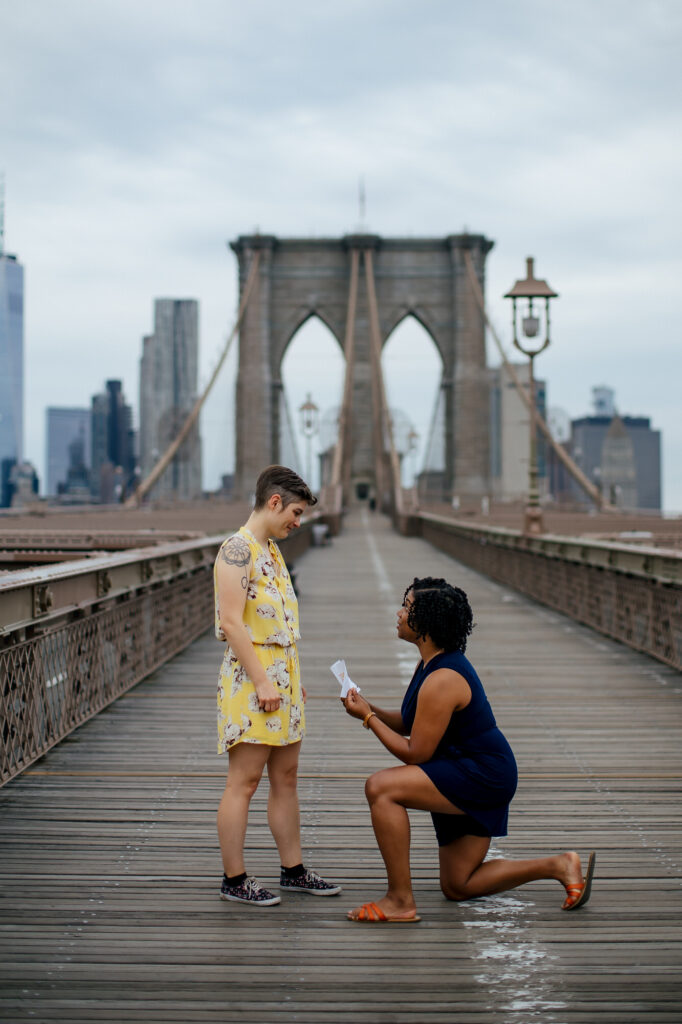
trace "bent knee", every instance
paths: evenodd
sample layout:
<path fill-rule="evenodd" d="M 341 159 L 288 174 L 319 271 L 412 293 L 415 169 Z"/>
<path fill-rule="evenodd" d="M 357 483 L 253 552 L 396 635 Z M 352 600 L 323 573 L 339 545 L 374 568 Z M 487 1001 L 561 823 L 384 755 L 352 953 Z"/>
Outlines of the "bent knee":
<path fill-rule="evenodd" d="M 444 895 L 448 900 L 455 901 L 462 901 L 469 898 L 466 892 L 466 887 L 459 885 L 450 881 L 445 881 L 441 879 L 440 886 Z"/>
<path fill-rule="evenodd" d="M 365 783 L 364 790 L 367 801 L 371 803 L 376 798 L 377 790 L 377 786 L 375 780 L 375 776 L 370 776 Z"/>
<path fill-rule="evenodd" d="M 376 801 L 378 798 L 387 794 L 389 789 L 388 781 L 386 778 L 386 771 L 383 770 L 370 776 L 365 783 L 365 796 L 370 804 Z"/>

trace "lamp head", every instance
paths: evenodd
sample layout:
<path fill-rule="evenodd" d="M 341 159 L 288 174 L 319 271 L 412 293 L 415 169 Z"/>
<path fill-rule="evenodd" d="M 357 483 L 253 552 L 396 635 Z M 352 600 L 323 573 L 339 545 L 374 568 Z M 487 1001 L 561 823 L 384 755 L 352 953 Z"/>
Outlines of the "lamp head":
<path fill-rule="evenodd" d="M 555 298 L 559 295 L 548 284 L 545 280 L 536 279 L 534 276 L 534 257 L 527 257 L 527 275 L 525 279 L 518 280 L 511 289 L 504 297 L 513 299 L 520 298 L 527 298 L 531 300 L 535 298 Z"/>
<path fill-rule="evenodd" d="M 526 278 L 517 281 L 505 297 L 512 300 L 513 341 L 516 348 L 532 357 L 540 352 L 550 344 L 549 329 L 549 300 L 559 296 L 545 281 L 534 277 L 534 257 L 528 257 Z M 539 300 L 541 308 L 544 301 L 544 315 L 546 336 L 544 341 L 539 348 L 533 349 L 524 348 L 520 342 L 517 327 L 517 303 L 519 299 L 527 301 L 527 308 L 525 314 L 521 318 L 520 332 L 527 339 L 537 338 L 541 331 L 541 318 L 534 308 L 534 301 Z"/>
<path fill-rule="evenodd" d="M 301 422 L 303 431 L 306 436 L 310 436 L 317 432 L 319 407 L 312 401 L 310 393 L 308 392 L 306 402 L 299 407 L 299 412 L 301 416 Z"/>

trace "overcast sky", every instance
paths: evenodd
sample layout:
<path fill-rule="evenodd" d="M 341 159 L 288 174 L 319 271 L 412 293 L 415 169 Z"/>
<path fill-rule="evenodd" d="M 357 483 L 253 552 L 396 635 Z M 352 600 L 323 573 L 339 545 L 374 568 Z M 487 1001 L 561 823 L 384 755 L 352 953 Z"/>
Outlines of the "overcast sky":
<path fill-rule="evenodd" d="M 86 406 L 107 377 L 120 377 L 136 409 L 141 338 L 151 331 L 154 297 L 193 297 L 199 299 L 202 378 L 206 380 L 232 322 L 237 302 L 236 262 L 225 242 L 253 230 L 287 236 L 340 236 L 358 227 L 358 180 L 365 178 L 368 228 L 380 234 L 442 236 L 467 228 L 496 242 L 488 260 L 487 303 L 503 338 L 509 339 L 509 310 L 501 296 L 525 270 L 525 256 L 535 255 L 537 272 L 557 290 L 552 346 L 538 359 L 538 374 L 548 381 L 548 402 L 573 417 L 589 413 L 592 385 L 611 385 L 621 413 L 648 415 L 662 432 L 665 508 L 682 512 L 681 159 L 682 2 L 675 0 L 282 0 L 0 0 L 0 166 L 6 177 L 5 249 L 18 255 L 26 271 L 26 454 L 44 474 L 45 406 Z M 429 341 L 405 329 L 387 356 L 392 401 L 407 409 L 424 438 L 438 369 Z M 342 365 L 320 328 L 303 331 L 285 366 L 294 410 L 309 389 L 323 412 L 337 400 Z M 233 464 L 234 358 L 230 359 L 204 417 L 205 483 L 211 488 Z"/>

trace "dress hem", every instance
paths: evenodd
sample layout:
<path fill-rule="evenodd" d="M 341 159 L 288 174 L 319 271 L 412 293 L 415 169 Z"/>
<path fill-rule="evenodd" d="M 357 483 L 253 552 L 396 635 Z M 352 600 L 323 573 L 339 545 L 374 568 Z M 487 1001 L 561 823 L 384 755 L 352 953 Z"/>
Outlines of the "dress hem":
<path fill-rule="evenodd" d="M 237 745 L 244 743 L 252 745 L 258 745 L 276 748 L 289 746 L 302 741 L 305 735 L 305 731 L 296 739 L 287 741 L 282 743 L 272 742 L 266 742 L 262 740 L 252 739 L 246 737 L 238 739 L 235 743 L 218 750 L 218 756 L 224 754 Z"/>

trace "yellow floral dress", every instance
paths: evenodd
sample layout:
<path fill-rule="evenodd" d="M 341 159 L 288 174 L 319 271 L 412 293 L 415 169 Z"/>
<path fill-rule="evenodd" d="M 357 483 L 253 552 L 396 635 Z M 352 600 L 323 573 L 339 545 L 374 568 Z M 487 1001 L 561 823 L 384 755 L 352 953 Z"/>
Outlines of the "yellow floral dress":
<path fill-rule="evenodd" d="M 223 753 L 239 742 L 284 746 L 300 741 L 305 733 L 305 716 L 296 643 L 300 638 L 297 599 L 283 558 L 275 542 L 269 539 L 267 548 L 263 548 L 250 531 L 243 527 L 237 533 L 248 545 L 251 556 L 243 621 L 261 664 L 280 694 L 281 702 L 278 711 L 266 712 L 259 709 L 255 687 L 228 643 L 221 666 L 217 697 L 218 717 L 218 753 Z M 214 568 L 216 637 L 225 642 L 226 638 L 220 624 L 217 579 L 217 567 L 223 548 L 231 538 L 227 538 L 219 551 Z"/>

